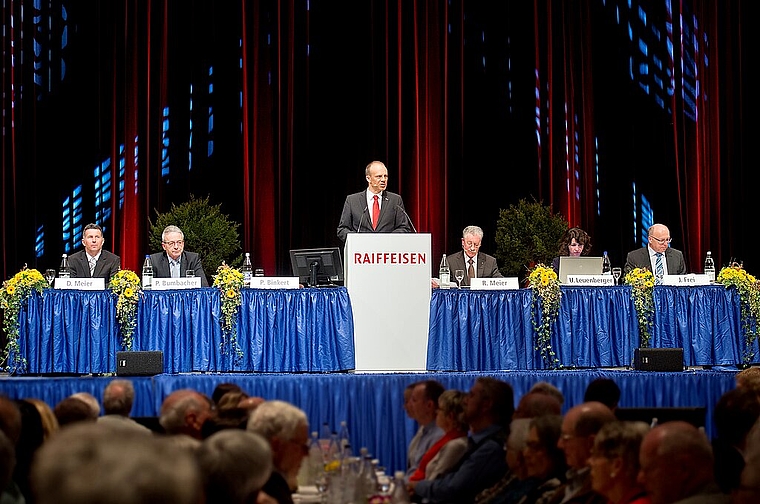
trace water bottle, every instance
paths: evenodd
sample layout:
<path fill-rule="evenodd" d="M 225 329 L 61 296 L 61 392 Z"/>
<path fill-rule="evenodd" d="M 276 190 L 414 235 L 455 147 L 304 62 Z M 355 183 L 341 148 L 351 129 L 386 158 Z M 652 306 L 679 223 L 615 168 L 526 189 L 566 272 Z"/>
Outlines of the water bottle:
<path fill-rule="evenodd" d="M 707 277 L 710 282 L 715 282 L 715 268 L 714 261 L 711 255 L 711 251 L 707 251 L 704 266 L 704 273 Z"/>
<path fill-rule="evenodd" d="M 152 290 L 153 269 L 150 256 L 146 254 L 144 263 L 142 269 L 142 286 L 143 290 Z"/>
<path fill-rule="evenodd" d="M 346 447 L 350 445 L 350 441 L 349 432 L 347 427 L 347 423 L 345 420 L 340 422 L 340 428 L 338 436 L 339 440 L 339 445 L 342 452 L 344 452 Z"/>
<path fill-rule="evenodd" d="M 406 488 L 404 471 L 396 471 L 394 475 L 393 484 L 393 490 L 391 496 L 391 504 L 411 504 L 409 494 Z"/>
<path fill-rule="evenodd" d="M 250 257 L 250 253 L 246 252 L 241 270 L 242 274 L 243 274 L 244 284 L 246 287 L 250 287 L 250 285 L 252 278 L 252 265 Z"/>
<path fill-rule="evenodd" d="M 608 256 L 608 252 L 604 251 L 603 255 L 602 272 L 603 275 L 611 275 L 611 265 L 610 260 Z"/>
<path fill-rule="evenodd" d="M 439 272 L 440 288 L 447 289 L 449 288 L 450 280 L 450 271 L 447 260 L 446 254 L 443 254 L 442 259 L 440 265 Z"/>
<path fill-rule="evenodd" d="M 67 254 L 62 254 L 62 258 L 59 271 L 59 278 L 70 278 L 71 274 Z"/>

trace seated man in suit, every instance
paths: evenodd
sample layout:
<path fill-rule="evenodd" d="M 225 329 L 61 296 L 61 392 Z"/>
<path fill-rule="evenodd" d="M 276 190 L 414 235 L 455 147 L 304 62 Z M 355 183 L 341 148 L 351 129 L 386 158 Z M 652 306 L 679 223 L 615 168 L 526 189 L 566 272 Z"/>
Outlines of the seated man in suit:
<path fill-rule="evenodd" d="M 628 253 L 624 270 L 625 275 L 635 268 L 645 268 L 650 270 L 654 273 L 656 283 L 661 285 L 664 275 L 682 275 L 687 273 L 685 262 L 682 252 L 669 246 L 671 241 L 669 229 L 664 224 L 653 224 L 648 231 L 649 245 Z"/>
<path fill-rule="evenodd" d="M 155 278 L 185 278 L 187 270 L 194 270 L 194 275 L 200 277 L 202 287 L 209 287 L 202 265 L 199 255 L 196 253 L 184 251 L 184 234 L 179 227 L 173 225 L 169 225 L 162 231 L 162 247 L 165 252 L 155 253 L 150 256 Z"/>
<path fill-rule="evenodd" d="M 86 225 L 83 231 L 82 242 L 84 249 L 69 256 L 69 264 L 71 272 L 71 276 L 77 278 L 104 278 L 107 282 L 120 268 L 120 257 L 106 250 L 103 250 L 104 241 L 103 230 L 99 225 L 92 223 Z"/>
<path fill-rule="evenodd" d="M 503 276 L 499 270 L 496 258 L 480 251 L 484 231 L 478 226 L 471 225 L 464 228 L 461 240 L 462 250 L 451 254 L 447 255 L 447 259 L 451 274 L 451 279 L 455 278 L 455 274 L 456 270 L 464 270 L 464 275 L 461 285 L 470 286 L 470 278 L 502 278 Z M 433 288 L 440 286 L 433 280 Z"/>

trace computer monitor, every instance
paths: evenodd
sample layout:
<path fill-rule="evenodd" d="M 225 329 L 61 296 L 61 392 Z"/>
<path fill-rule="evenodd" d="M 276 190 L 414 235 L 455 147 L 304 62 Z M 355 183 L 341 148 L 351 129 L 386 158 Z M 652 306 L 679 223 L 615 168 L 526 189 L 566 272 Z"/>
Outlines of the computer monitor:
<path fill-rule="evenodd" d="M 311 286 L 325 286 L 342 285 L 344 281 L 343 265 L 339 247 L 326 247 L 324 248 L 298 249 L 290 250 L 291 263 L 293 276 L 298 276 L 300 284 Z"/>

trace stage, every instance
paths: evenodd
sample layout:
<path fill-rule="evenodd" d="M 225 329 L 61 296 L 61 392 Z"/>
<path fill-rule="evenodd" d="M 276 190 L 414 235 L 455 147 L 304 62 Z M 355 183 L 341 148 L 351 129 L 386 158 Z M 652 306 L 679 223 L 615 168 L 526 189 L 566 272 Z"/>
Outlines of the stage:
<path fill-rule="evenodd" d="M 318 430 L 324 421 L 336 432 L 341 420 L 347 420 L 354 450 L 364 446 L 389 470 L 404 469 L 406 457 L 406 447 L 414 434 L 416 426 L 403 411 L 403 390 L 410 382 L 423 379 L 437 379 L 447 388 L 457 388 L 467 392 L 479 375 L 495 376 L 510 383 L 515 391 L 515 403 L 536 381 L 546 381 L 558 387 L 566 397 L 563 412 L 582 401 L 587 384 L 596 377 L 610 377 L 621 387 L 620 407 L 703 407 L 707 408 L 705 429 L 709 436 L 713 434 L 712 415 L 714 406 L 722 394 L 734 387 L 735 368 L 708 369 L 692 368 L 678 372 L 653 372 L 619 369 L 532 370 L 489 372 L 354 373 L 204 373 L 164 374 L 148 377 L 128 377 L 135 383 L 136 397 L 132 415 L 136 417 L 152 417 L 158 414 L 163 399 L 173 390 L 189 387 L 210 395 L 218 383 L 235 382 L 251 395 L 286 400 L 304 409 L 310 421 L 310 430 Z M 75 392 L 89 392 L 101 400 L 104 387 L 115 376 L 73 376 L 52 375 L 48 376 L 0 376 L 0 392 L 13 399 L 40 398 L 52 406 L 65 397 Z"/>

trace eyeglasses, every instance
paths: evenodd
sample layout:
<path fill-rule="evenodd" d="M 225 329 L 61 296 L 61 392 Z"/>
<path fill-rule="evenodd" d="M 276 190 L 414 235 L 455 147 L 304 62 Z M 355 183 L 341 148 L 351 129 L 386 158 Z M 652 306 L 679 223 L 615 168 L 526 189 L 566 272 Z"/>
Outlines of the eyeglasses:
<path fill-rule="evenodd" d="M 184 244 L 184 240 L 179 240 L 175 241 L 167 241 L 161 242 L 164 244 L 170 247 L 174 247 L 176 245 L 181 246 Z"/>
<path fill-rule="evenodd" d="M 659 243 L 663 244 L 667 244 L 671 243 L 672 239 L 673 238 L 667 237 L 669 238 L 659 238 L 652 236 L 649 237 L 649 238 Z"/>
<path fill-rule="evenodd" d="M 480 248 L 481 244 L 479 243 L 475 243 L 467 241 L 464 241 L 463 244 L 468 248 Z"/>

